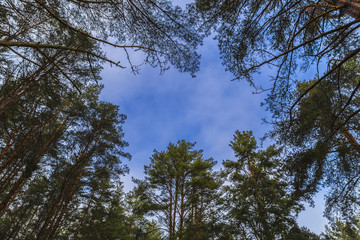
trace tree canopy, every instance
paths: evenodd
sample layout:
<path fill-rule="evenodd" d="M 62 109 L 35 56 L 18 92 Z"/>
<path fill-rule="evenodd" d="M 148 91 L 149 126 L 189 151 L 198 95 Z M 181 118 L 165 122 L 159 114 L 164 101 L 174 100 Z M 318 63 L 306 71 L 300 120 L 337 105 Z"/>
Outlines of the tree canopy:
<path fill-rule="evenodd" d="M 335 212 L 341 212 L 342 217 L 350 217 L 357 212 L 358 190 L 358 172 L 359 166 L 358 161 L 360 150 L 358 141 L 359 137 L 359 121 L 358 117 L 359 101 L 354 89 L 358 89 L 359 79 L 359 64 L 358 59 L 352 59 L 324 80 L 305 96 L 294 109 L 292 117 L 284 114 L 282 119 L 277 122 L 273 132 L 288 149 L 288 158 L 286 162 L 289 170 L 294 176 L 294 186 L 305 195 L 316 191 L 322 186 L 327 186 L 330 191 L 328 195 L 327 216 L 331 217 Z M 299 82 L 293 94 L 298 96 L 316 80 L 306 82 Z"/>
<path fill-rule="evenodd" d="M 360 52 L 358 30 L 359 26 L 360 6 L 357 0 L 344 1 L 340 0 L 301 1 L 291 0 L 224 0 L 220 1 L 210 0 L 197 0 L 196 5 L 204 19 L 204 29 L 214 28 L 216 37 L 218 41 L 223 63 L 229 71 L 233 73 L 236 79 L 246 78 L 254 86 L 262 84 L 253 81 L 253 73 L 261 71 L 262 67 L 268 65 L 277 69 L 272 76 L 271 92 L 268 99 L 269 107 L 275 114 L 287 106 L 287 111 L 295 106 L 297 101 L 320 82 Z M 322 63 L 327 64 L 328 68 L 324 74 L 320 70 L 318 79 L 306 89 L 298 98 L 292 99 L 291 92 L 294 88 L 298 70 L 308 70 L 311 65 L 319 65 Z"/>
<path fill-rule="evenodd" d="M 270 135 L 286 148 L 288 155 L 286 162 L 289 172 L 293 174 L 296 188 L 307 199 L 323 185 L 330 188 L 326 213 L 328 217 L 339 211 L 345 217 L 352 214 L 358 207 L 358 160 L 359 156 L 358 131 L 358 119 L 359 107 L 357 102 L 359 87 L 359 75 L 358 59 L 360 50 L 359 35 L 360 3 L 356 0 L 343 1 L 338 0 L 303 1 L 285 0 L 273 0 L 269 1 L 255 0 L 224 1 L 198 0 L 194 3 L 204 20 L 203 28 L 213 31 L 218 42 L 223 63 L 236 79 L 246 79 L 260 91 L 269 89 L 266 105 L 273 115 L 272 123 L 275 123 L 275 129 Z M 264 73 L 267 66 L 273 69 L 270 88 L 268 83 L 254 81 L 255 73 Z M 306 71 L 305 81 L 299 77 L 299 71 Z"/>
<path fill-rule="evenodd" d="M 131 157 L 124 149 L 128 144 L 123 139 L 122 125 L 126 118 L 115 105 L 98 100 L 102 88 L 100 74 L 102 64 L 106 62 L 121 68 L 130 67 L 133 72 L 137 72 L 139 63 L 133 64 L 131 54 L 136 51 L 142 51 L 144 62 L 163 71 L 172 65 L 180 70 L 193 74 L 198 70 L 199 56 L 195 51 L 203 36 L 195 30 L 194 18 L 178 7 L 173 7 L 170 1 L 93 1 L 73 0 L 65 1 L 51 0 L 11 1 L 5 0 L 0 3 L 0 180 L 0 232 L 3 239 L 98 239 L 100 235 L 93 234 L 88 230 L 95 227 L 104 239 L 123 239 L 125 235 L 138 240 L 137 234 L 151 228 L 151 224 L 139 215 L 137 221 L 145 223 L 140 227 L 130 226 L 134 216 L 125 211 L 120 176 L 129 170 L 122 161 Z M 114 59 L 107 57 L 103 47 L 118 49 L 121 55 Z"/>
<path fill-rule="evenodd" d="M 158 217 L 160 223 L 164 225 L 169 239 L 208 239 L 217 233 L 209 231 L 210 225 L 212 222 L 212 212 L 214 209 L 218 189 L 221 185 L 221 180 L 218 179 L 211 168 L 217 163 L 210 159 L 203 159 L 202 154 L 202 150 L 191 150 L 196 145 L 182 140 L 175 144 L 169 143 L 166 151 L 159 152 L 155 150 L 149 166 L 145 166 L 145 180 L 135 180 L 138 185 L 135 190 L 136 195 L 141 199 L 143 203 L 141 207 L 145 213 Z"/>
<path fill-rule="evenodd" d="M 257 143 L 251 132 L 244 132 L 236 131 L 230 145 L 233 150 L 237 161 L 232 161 L 228 160 L 223 162 L 224 168 L 229 184 L 224 186 L 224 194 L 225 196 L 224 205 L 231 231 L 236 238 L 241 239 L 278 239 L 285 234 L 294 223 L 294 216 L 301 208 L 297 201 L 291 197 L 286 175 L 281 166 L 279 156 L 282 150 L 272 145 L 265 150 L 256 151 L 257 147 Z"/>
<path fill-rule="evenodd" d="M 359 0 L 268 0 L 197 0 L 183 9 L 166 0 L 2 0 L 0 4 L 0 235 L 4 239 L 255 239 L 263 240 L 282 239 L 355 239 L 359 233 L 358 221 L 353 217 L 359 215 L 359 120 L 360 104 L 358 94 L 360 87 L 359 43 L 360 5 Z M 254 81 L 254 73 L 263 71 L 266 66 L 276 67 L 266 104 L 273 115 L 274 128 L 269 135 L 278 143 L 260 150 L 251 131 L 236 131 L 230 146 L 234 152 L 236 160 L 224 160 L 222 170 L 214 170 L 217 161 L 211 158 L 205 159 L 202 150 L 195 150 L 195 144 L 184 140 L 169 144 L 164 151 L 154 151 L 149 164 L 144 167 L 145 179 L 134 179 L 136 186 L 130 193 L 123 193 L 121 176 L 129 171 L 123 160 L 130 159 L 122 126 L 126 118 L 116 105 L 98 99 L 102 88 L 100 73 L 105 63 L 137 73 L 144 62 L 164 73 L 171 65 L 194 76 L 199 69 L 200 57 L 196 51 L 205 36 L 213 35 L 218 41 L 222 62 L 237 80 L 245 78 L 260 91 L 265 90 L 260 83 Z M 313 194 L 325 185 L 328 189 L 326 216 L 334 222 L 321 237 L 296 225 L 296 214 L 302 210 L 301 200 L 310 200 Z M 308 70 L 315 65 L 317 73 L 303 81 L 297 77 L 298 70 Z M 142 62 L 133 62 L 133 53 L 141 51 Z M 116 50 L 117 56 L 108 57 L 106 49 Z"/>

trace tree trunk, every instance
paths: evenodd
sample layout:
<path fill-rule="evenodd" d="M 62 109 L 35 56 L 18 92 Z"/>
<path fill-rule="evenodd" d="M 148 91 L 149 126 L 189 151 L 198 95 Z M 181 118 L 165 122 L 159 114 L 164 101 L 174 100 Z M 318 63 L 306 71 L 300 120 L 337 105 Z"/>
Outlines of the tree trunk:
<path fill-rule="evenodd" d="M 350 143 L 359 154 L 360 154 L 360 145 L 352 134 L 343 126 L 340 130 L 343 135 L 347 138 Z"/>
<path fill-rule="evenodd" d="M 356 0 L 325 0 L 325 2 L 332 4 L 330 5 L 335 5 L 341 7 L 343 7 L 341 11 L 342 11 L 342 13 L 352 17 L 355 18 L 355 19 L 360 17 L 360 2 Z"/>
<path fill-rule="evenodd" d="M 184 207 L 184 201 L 185 195 L 184 191 L 185 185 L 185 176 L 182 180 L 181 187 L 181 196 L 180 211 L 179 218 L 180 222 L 179 227 L 179 231 L 181 231 L 183 227 L 184 215 L 185 210 Z"/>
<path fill-rule="evenodd" d="M 57 199 L 54 203 L 52 208 L 48 214 L 40 230 L 37 238 L 40 239 L 47 239 L 48 234 L 50 234 L 51 228 L 54 225 L 58 215 L 61 210 L 61 204 L 65 202 L 66 200 L 66 193 L 69 189 L 69 186 L 73 186 L 71 184 L 71 180 L 72 180 L 77 169 L 79 169 L 79 164 L 84 161 L 86 162 L 85 156 L 89 151 L 88 151 L 93 140 L 94 140 L 94 135 L 88 142 L 84 149 L 84 150 L 81 151 L 80 155 L 76 164 L 72 166 L 65 178 L 65 179 L 62 185 L 60 194 Z M 81 165 L 85 167 L 86 164 Z"/>
<path fill-rule="evenodd" d="M 174 202 L 173 217 L 173 221 L 172 228 L 173 226 L 172 233 L 175 234 L 176 226 L 176 214 L 178 206 L 178 194 L 179 186 L 178 177 L 176 177 L 175 184 L 175 197 Z"/>
<path fill-rule="evenodd" d="M 30 177 L 32 175 L 25 169 L 22 174 L 5 198 L 0 205 L 0 217 L 2 216 L 10 205 L 12 201 L 17 195 L 23 186 Z M 38 164 L 43 156 L 45 155 L 46 151 L 53 142 L 55 138 L 59 131 L 63 128 L 70 116 L 69 114 L 66 119 L 59 125 L 51 137 L 42 148 L 40 153 L 37 159 L 34 160 L 34 164 Z"/>
<path fill-rule="evenodd" d="M 85 221 L 85 219 L 87 215 L 90 208 L 91 202 L 94 195 L 95 191 L 93 190 L 89 199 L 86 209 L 85 208 L 84 213 L 81 219 L 79 226 L 78 226 L 74 235 L 73 240 L 77 240 L 78 235 Z M 130 236 L 130 231 L 129 234 Z"/>

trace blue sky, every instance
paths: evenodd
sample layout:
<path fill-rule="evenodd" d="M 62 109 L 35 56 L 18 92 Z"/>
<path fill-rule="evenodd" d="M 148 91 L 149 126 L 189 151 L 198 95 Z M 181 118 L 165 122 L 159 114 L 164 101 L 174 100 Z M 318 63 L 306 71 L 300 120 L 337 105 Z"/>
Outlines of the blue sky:
<path fill-rule="evenodd" d="M 210 39 L 206 39 L 203 46 L 199 50 L 202 56 L 200 70 L 193 79 L 188 73 L 180 73 L 173 67 L 162 75 L 158 69 L 143 65 L 139 75 L 133 75 L 129 69 L 121 69 L 105 65 L 102 73 L 104 88 L 101 95 L 102 100 L 108 101 L 120 106 L 120 112 L 127 115 L 127 119 L 124 125 L 125 139 L 131 145 L 126 149 L 132 156 L 132 160 L 126 164 L 130 167 L 130 175 L 123 177 L 125 192 L 133 188 L 131 177 L 143 178 L 143 167 L 149 163 L 149 159 L 155 149 L 160 151 L 165 149 L 169 143 L 182 139 L 192 142 L 197 142 L 196 149 L 203 149 L 205 158 L 213 157 L 218 162 L 217 169 L 221 168 L 221 161 L 228 159 L 234 159 L 233 153 L 229 146 L 230 141 L 235 130 L 252 130 L 259 143 L 259 138 L 271 129 L 270 125 L 262 124 L 262 118 L 269 118 L 269 114 L 260 104 L 266 96 L 265 94 L 252 94 L 253 90 L 246 81 L 230 81 L 233 77 L 230 73 L 226 72 L 221 64 L 216 41 Z M 305 212 L 301 213 L 298 220 L 299 224 L 307 227 L 314 232 L 319 233 L 324 230 L 324 225 L 328 222 L 321 216 L 324 208 L 323 194 L 318 194 L 315 198 L 316 208 L 307 207 Z M 109 58 L 118 59 L 121 53 L 112 49 L 105 49 Z M 264 70 L 262 74 L 256 77 L 258 81 L 267 81 L 272 72 Z M 141 63 L 142 54 L 132 54 L 132 60 Z"/>
<path fill-rule="evenodd" d="M 216 42 L 208 38 L 200 49 L 202 57 L 201 69 L 196 78 L 192 78 L 189 73 L 179 73 L 176 69 L 172 68 L 160 76 L 159 69 L 154 69 L 148 66 L 142 66 L 140 75 L 133 75 L 129 69 L 120 69 L 106 64 L 102 74 L 104 87 L 101 95 L 102 99 L 111 102 L 120 106 L 120 111 L 128 116 L 124 126 L 125 138 L 131 145 L 126 149 L 134 156 L 128 164 L 131 170 L 131 175 L 141 179 L 143 175 L 143 166 L 149 163 L 149 158 L 152 154 L 154 149 L 164 150 L 169 143 L 182 139 L 192 142 L 197 142 L 196 149 L 203 149 L 206 158 L 212 157 L 219 162 L 219 169 L 223 159 L 234 159 L 232 150 L 228 146 L 235 130 L 252 130 L 257 138 L 261 137 L 270 129 L 270 125 L 262 124 L 262 119 L 268 115 L 260 105 L 265 95 L 251 94 L 253 90 L 246 81 L 231 81 L 232 75 L 225 71 L 220 61 Z M 113 51 L 111 54 L 116 55 Z"/>
<path fill-rule="evenodd" d="M 120 106 L 120 112 L 127 115 L 127 119 L 124 125 L 125 139 L 131 144 L 126 150 L 132 154 L 132 160 L 127 163 L 130 168 L 130 175 L 123 177 L 126 192 L 133 188 L 131 177 L 143 178 L 143 166 L 148 164 L 154 149 L 161 151 L 171 142 L 175 143 L 178 139 L 184 139 L 191 142 L 197 142 L 196 149 L 203 149 L 205 158 L 213 157 L 218 162 L 217 169 L 221 168 L 221 161 L 228 159 L 234 159 L 233 153 L 229 146 L 230 141 L 235 130 L 252 130 L 258 141 L 265 133 L 271 129 L 271 125 L 263 124 L 261 118 L 269 118 L 269 114 L 260 104 L 266 96 L 262 94 L 252 94 L 253 90 L 246 81 L 231 81 L 232 75 L 225 71 L 218 54 L 217 43 L 211 39 L 207 39 L 200 49 L 202 58 L 200 71 L 195 79 L 186 73 L 179 73 L 174 67 L 160 75 L 159 69 L 155 69 L 148 66 L 143 66 L 139 75 L 133 75 L 129 69 L 121 69 L 105 65 L 102 73 L 104 88 L 101 95 L 102 100 L 111 102 Z M 301 226 L 305 226 L 317 233 L 323 232 L 326 221 L 321 215 L 324 208 L 323 194 L 318 194 L 315 199 L 316 208 L 307 207 L 306 211 L 300 214 L 298 221 Z M 257 78 L 268 79 L 270 73 L 264 73 Z M 109 57 L 115 56 L 121 52 L 108 51 Z M 141 56 L 133 56 L 140 61 Z"/>

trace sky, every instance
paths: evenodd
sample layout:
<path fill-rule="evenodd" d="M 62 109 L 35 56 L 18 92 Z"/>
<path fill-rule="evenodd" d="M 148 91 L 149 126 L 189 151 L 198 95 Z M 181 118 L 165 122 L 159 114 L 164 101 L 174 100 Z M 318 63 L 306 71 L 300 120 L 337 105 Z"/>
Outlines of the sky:
<path fill-rule="evenodd" d="M 262 123 L 263 118 L 269 118 L 270 114 L 260 105 L 266 96 L 265 94 L 253 94 L 254 89 L 245 81 L 230 81 L 234 77 L 222 66 L 216 41 L 209 38 L 205 40 L 199 51 L 202 56 L 200 68 L 196 78 L 192 78 L 189 73 L 180 73 L 173 67 L 160 76 L 160 70 L 145 65 L 141 67 L 140 74 L 136 75 L 132 74 L 130 69 L 121 69 L 105 64 L 102 73 L 104 88 L 101 94 L 101 99 L 118 105 L 121 112 L 128 116 L 123 128 L 125 133 L 125 140 L 130 144 L 125 150 L 132 155 L 131 161 L 124 161 L 130 167 L 130 174 L 123 177 L 124 190 L 128 191 L 133 188 L 132 177 L 142 179 L 144 175 L 144 165 L 148 164 L 154 149 L 160 151 L 165 150 L 169 142 L 175 143 L 179 140 L 184 139 L 190 142 L 197 142 L 195 149 L 203 149 L 205 158 L 214 158 L 218 163 L 215 169 L 220 169 L 222 161 L 227 159 L 234 160 L 234 156 L 229 144 L 235 131 L 252 130 L 261 147 L 261 142 L 259 138 L 271 129 L 271 125 Z M 324 208 L 324 194 L 322 192 L 315 197 L 315 208 L 306 207 L 306 210 L 299 215 L 298 222 L 300 226 L 305 226 L 315 233 L 323 231 L 327 220 L 322 217 Z M 259 81 L 270 78 L 271 72 L 266 70 L 256 77 Z M 109 49 L 105 49 L 109 58 L 118 58 L 119 52 Z M 270 142 L 264 142 L 263 147 L 267 146 Z M 136 60 L 139 56 L 132 56 Z"/>
<path fill-rule="evenodd" d="M 212 157 L 219 162 L 218 169 L 220 167 L 222 160 L 234 159 L 233 153 L 229 145 L 231 139 L 236 130 L 252 130 L 258 140 L 270 129 L 270 125 L 262 124 L 262 118 L 269 115 L 260 104 L 266 95 L 252 94 L 253 90 L 247 82 L 231 81 L 232 75 L 225 71 L 218 54 L 217 43 L 209 38 L 200 49 L 202 57 L 201 66 L 196 78 L 192 78 L 189 73 L 179 73 L 174 67 L 160 75 L 159 69 L 146 66 L 142 67 L 139 75 L 134 75 L 127 69 L 120 69 L 106 64 L 102 73 L 104 88 L 101 95 L 102 100 L 108 101 L 120 106 L 120 112 L 127 115 L 127 119 L 124 125 L 125 139 L 130 145 L 126 150 L 132 154 L 132 159 L 128 164 L 131 170 L 131 175 L 137 178 L 143 177 L 143 166 L 149 163 L 149 158 L 155 149 L 160 151 L 165 149 L 170 142 L 175 143 L 179 140 L 184 139 L 190 142 L 197 142 L 195 149 L 203 149 L 205 158 Z M 112 51 L 107 55 L 111 58 L 110 54 L 117 55 Z M 132 188 L 129 183 L 125 188 Z"/>

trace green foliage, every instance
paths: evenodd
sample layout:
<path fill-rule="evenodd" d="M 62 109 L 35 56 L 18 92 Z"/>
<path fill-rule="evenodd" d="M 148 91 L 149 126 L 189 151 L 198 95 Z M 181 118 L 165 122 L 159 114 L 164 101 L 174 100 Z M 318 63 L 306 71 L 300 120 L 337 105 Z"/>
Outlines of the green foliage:
<path fill-rule="evenodd" d="M 351 57 L 358 54 L 358 18 L 360 11 L 357 1 L 328 1 L 238 0 L 198 0 L 184 11 L 165 0 L 147 1 L 18 0 L 0 2 L 0 188 L 0 236 L 4 239 L 152 239 L 277 239 L 320 239 L 316 235 L 295 225 L 295 214 L 301 210 L 299 199 L 310 199 L 322 184 L 332 189 L 328 197 L 327 212 L 328 217 L 340 212 L 343 218 L 351 219 L 353 212 L 357 215 L 360 146 L 358 142 L 360 102 L 358 96 L 360 67 L 357 59 Z M 145 180 L 135 180 L 137 187 L 124 198 L 119 177 L 128 171 L 122 160 L 131 156 L 123 150 L 127 145 L 121 125 L 125 119 L 116 106 L 99 100 L 101 87 L 98 83 L 103 63 L 130 68 L 136 73 L 139 67 L 130 60 L 134 51 L 141 50 L 144 62 L 163 71 L 173 65 L 181 71 L 195 73 L 199 66 L 199 56 L 195 50 L 209 30 L 215 30 L 224 65 L 239 79 L 245 77 L 254 85 L 252 74 L 267 64 L 278 64 L 278 70 L 274 78 L 274 86 L 267 100 L 268 106 L 278 121 L 272 134 L 287 148 L 286 162 L 281 161 L 282 149 L 271 146 L 264 150 L 257 150 L 257 143 L 251 132 L 236 132 L 230 144 L 237 161 L 223 161 L 224 169 L 220 174 L 212 170 L 216 162 L 212 159 L 203 159 L 202 150 L 193 150 L 195 144 L 182 140 L 175 144 L 170 143 L 164 152 L 155 151 L 149 165 L 145 167 Z M 306 69 L 315 60 L 319 62 L 330 57 L 338 58 L 323 78 L 295 84 L 292 77 L 299 67 Z M 323 235 L 328 239 L 358 239 L 358 224 L 338 222 Z M 103 46 L 117 48 L 123 56 L 118 59 L 109 59 L 102 50 Z M 291 187 L 288 180 L 293 180 L 295 191 Z M 288 178 L 286 170 L 293 176 Z"/>
<path fill-rule="evenodd" d="M 246 78 L 254 86 L 258 84 L 253 81 L 253 74 L 262 71 L 266 65 L 275 66 L 272 85 L 266 102 L 268 109 L 272 112 L 275 123 L 275 130 L 273 134 L 287 150 L 286 166 L 293 177 L 296 197 L 302 197 L 307 200 L 323 185 L 329 188 L 326 216 L 331 217 L 339 213 L 345 218 L 351 218 L 353 213 L 357 214 L 359 167 L 358 160 L 360 151 L 359 138 L 359 98 L 357 97 L 359 88 L 359 69 L 358 58 L 360 50 L 359 42 L 358 21 L 360 9 L 357 1 L 289 1 L 277 0 L 265 1 L 261 0 L 219 1 L 197 0 L 195 6 L 205 21 L 204 28 L 214 30 L 224 64 L 229 71 L 233 73 L 236 79 Z M 308 70 L 313 66 L 316 71 L 317 79 L 300 83 L 293 78 L 302 70 Z M 324 71 L 323 64 L 327 64 L 328 68 Z M 307 71 L 308 76 L 313 71 Z"/>
<path fill-rule="evenodd" d="M 14 56 L 18 57 L 30 67 L 42 66 L 52 59 L 61 59 L 53 69 L 62 70 L 58 77 L 70 77 L 73 81 L 77 81 L 68 72 L 92 73 L 93 67 L 98 65 L 98 61 L 105 61 L 120 67 L 130 67 L 134 72 L 138 72 L 138 66 L 132 62 L 129 56 L 133 51 L 140 50 L 145 54 L 143 61 L 164 71 L 172 64 L 182 71 L 193 73 L 198 70 L 199 55 L 194 51 L 203 38 L 194 27 L 195 16 L 189 15 L 179 7 L 172 6 L 171 1 L 164 0 L 158 1 L 137 1 L 124 2 L 119 0 L 111 1 L 90 2 L 77 0 L 73 1 L 60 1 L 56 0 L 44 1 L 37 0 L 27 1 L 20 0 L 13 3 L 4 1 L 0 5 L 0 9 L 7 21 L 0 21 L 0 28 L 8 30 L 1 33 L 6 37 L 0 43 L 1 47 L 9 47 L 15 51 L 8 51 L 8 60 Z M 109 59 L 100 48 L 101 43 L 110 48 L 119 48 L 122 55 L 121 59 Z M 2 69 L 6 72 L 9 66 L 1 65 Z M 44 56 L 45 60 L 39 60 L 40 56 Z M 76 61 L 74 59 L 82 61 L 83 65 Z M 17 32 L 17 28 L 22 30 Z"/>
<path fill-rule="evenodd" d="M 234 74 L 235 79 L 246 79 L 260 90 L 263 83 L 254 82 L 254 74 L 267 70 L 264 66 L 276 67 L 272 75 L 273 80 L 271 84 L 264 84 L 263 89 L 271 89 L 268 99 L 268 105 L 275 115 L 283 111 L 286 106 L 293 104 L 296 99 L 292 99 L 291 92 L 295 87 L 294 79 L 300 70 L 306 71 L 312 66 L 324 62 L 331 66 L 326 74 L 332 73 L 351 58 L 360 52 L 358 25 L 358 17 L 360 13 L 360 8 L 356 0 L 343 1 L 339 0 L 328 1 L 324 0 L 317 1 L 307 0 L 302 1 L 280 0 L 196 0 L 194 4 L 204 21 L 203 28 L 207 31 L 214 32 L 215 37 L 218 41 L 221 57 L 227 70 Z"/>
<path fill-rule="evenodd" d="M 143 212 L 151 216 L 156 216 L 159 223 L 167 229 L 167 234 L 170 239 L 187 239 L 191 238 L 196 239 L 207 239 L 215 233 L 208 231 L 212 221 L 212 215 L 213 208 L 216 202 L 217 191 L 222 182 L 216 176 L 212 169 L 216 162 L 211 159 L 203 159 L 202 154 L 202 150 L 192 150 L 195 144 L 182 140 L 175 144 L 169 143 L 166 151 L 159 152 L 155 150 L 149 166 L 145 166 L 145 181 L 136 180 L 137 186 L 134 193 L 141 203 L 138 211 Z"/>
<path fill-rule="evenodd" d="M 287 181 L 286 176 L 280 164 L 279 156 L 282 150 L 277 148 L 273 145 L 269 146 L 266 150 L 257 150 L 257 145 L 251 131 L 247 132 L 236 131 L 230 146 L 234 151 L 237 161 L 228 160 L 223 162 L 225 175 L 229 184 L 225 185 L 223 189 L 225 197 L 223 203 L 224 210 L 227 215 L 225 220 L 229 225 L 229 231 L 235 238 L 246 239 L 279 239 L 295 223 L 294 214 L 300 210 L 301 206 L 291 196 L 289 192 L 289 185 Z"/>
<path fill-rule="evenodd" d="M 283 240 L 318 240 L 322 239 L 317 235 L 313 233 L 308 229 L 304 227 L 300 228 L 298 226 L 294 226 L 282 239 Z"/>
<path fill-rule="evenodd" d="M 360 228 L 359 221 L 356 219 L 351 222 L 343 222 L 339 220 L 336 220 L 331 227 L 326 226 L 325 234 L 324 232 L 322 235 L 323 239 L 326 240 L 359 240 L 360 238 L 360 231 L 359 226 Z"/>
<path fill-rule="evenodd" d="M 78 239 L 90 239 L 88 240 L 105 239 L 111 240 L 114 239 L 136 239 L 134 238 L 130 238 L 129 233 L 131 230 L 127 217 L 125 214 L 125 207 L 122 203 L 121 196 L 122 198 L 122 192 L 117 192 L 112 189 L 107 189 L 113 192 L 108 192 L 109 196 L 113 195 L 115 197 L 113 199 L 109 197 L 105 198 L 104 195 L 100 195 L 97 200 L 95 195 L 90 201 L 89 204 L 91 205 L 89 209 L 87 209 L 88 213 L 85 218 L 83 225 L 80 230 L 78 237 Z"/>
<path fill-rule="evenodd" d="M 121 127 L 126 117 L 120 113 L 117 106 L 98 100 L 102 86 L 98 84 L 102 64 L 106 62 L 119 67 L 130 67 L 136 74 L 138 65 L 146 63 L 163 71 L 173 65 L 181 71 L 195 73 L 199 66 L 199 55 L 194 51 L 203 38 L 195 29 L 195 16 L 191 16 L 178 7 L 173 7 L 170 1 L 96 1 L 20 0 L 16 1 L 1 1 L 0 6 L 0 144 L 0 233 L 1 239 L 138 239 L 150 225 L 141 215 L 136 216 L 137 226 L 130 226 L 135 217 L 126 213 L 122 196 L 117 190 L 121 184 L 120 176 L 129 170 L 121 161 L 131 156 L 122 149 L 128 145 L 123 139 L 124 134 Z M 116 59 L 107 58 L 103 48 L 118 48 L 120 57 Z M 143 62 L 133 64 L 130 56 L 140 49 L 143 53 Z M 155 230 L 154 239 L 158 236 Z"/>
<path fill-rule="evenodd" d="M 25 145 L 20 141 L 11 146 L 4 155 L 5 159 L 13 160 L 1 163 L 6 167 L 1 179 L 4 183 L 0 197 L 3 217 L 10 220 L 9 224 L 0 229 L 5 239 L 43 239 L 54 238 L 58 235 L 64 239 L 74 235 L 77 227 L 82 225 L 81 216 L 86 216 L 91 209 L 94 199 L 99 203 L 109 201 L 109 210 L 104 211 L 109 215 L 119 215 L 117 208 L 110 204 L 113 198 L 112 193 L 120 183 L 119 175 L 127 172 L 126 166 L 121 163 L 121 158 L 130 158 L 129 154 L 122 151 L 127 144 L 124 140 L 121 125 L 126 117 L 118 113 L 118 107 L 98 100 L 100 88 L 95 86 L 90 86 L 81 98 L 72 98 L 72 104 L 65 111 L 51 110 L 62 114 L 54 114 L 53 127 L 43 127 L 41 132 L 36 132 L 37 139 Z M 29 161 L 21 161 L 27 158 L 31 159 L 32 169 L 29 168 Z M 16 174 L 7 174 L 17 168 Z M 25 126 L 20 122 L 18 129 Z M 19 132 L 19 139 L 23 138 Z M 11 190 L 8 193 L 5 187 Z M 88 211 L 84 206 L 89 206 Z M 111 220 L 115 225 L 116 221 Z M 25 154 L 21 155 L 22 150 Z"/>
<path fill-rule="evenodd" d="M 327 204 L 326 215 L 330 218 L 340 212 L 343 218 L 351 218 L 356 212 L 359 197 L 357 189 L 359 187 L 358 180 L 360 146 L 358 142 L 359 137 L 359 117 L 358 113 L 360 105 L 357 95 L 359 79 L 359 62 L 356 58 L 343 65 L 340 69 L 317 85 L 312 85 L 317 81 L 303 82 L 297 84 L 297 90 L 293 93 L 295 97 L 301 96 L 310 86 L 314 86 L 310 92 L 300 99 L 298 105 L 292 109 L 292 117 L 284 114 L 276 124 L 273 134 L 288 150 L 286 165 L 289 171 L 294 177 L 294 185 L 298 193 L 306 199 L 310 199 L 313 193 L 317 191 L 321 185 L 327 186 L 330 191 L 327 197 Z"/>

